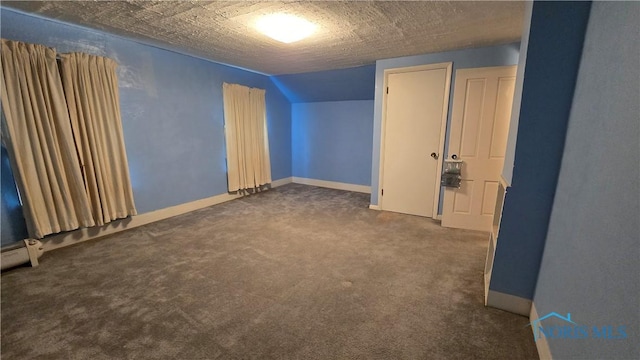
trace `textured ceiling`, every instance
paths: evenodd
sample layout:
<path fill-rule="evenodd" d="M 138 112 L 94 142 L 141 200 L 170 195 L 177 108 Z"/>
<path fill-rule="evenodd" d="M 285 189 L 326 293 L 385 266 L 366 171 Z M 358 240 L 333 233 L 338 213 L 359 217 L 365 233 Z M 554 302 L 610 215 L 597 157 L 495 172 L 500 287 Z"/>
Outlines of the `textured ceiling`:
<path fill-rule="evenodd" d="M 409 2 L 325 1 L 269 2 L 243 1 L 129 1 L 2 1 L 3 6 L 108 32 L 143 42 L 212 60 L 268 74 L 288 74 L 344 68 L 374 63 L 378 59 L 397 57 L 464 48 L 502 44 L 520 40 L 524 8 L 524 2 L 499 2 L 415 1 Z M 314 36 L 292 44 L 282 44 L 256 31 L 253 25 L 260 15 L 282 12 L 301 16 L 319 26 Z"/>

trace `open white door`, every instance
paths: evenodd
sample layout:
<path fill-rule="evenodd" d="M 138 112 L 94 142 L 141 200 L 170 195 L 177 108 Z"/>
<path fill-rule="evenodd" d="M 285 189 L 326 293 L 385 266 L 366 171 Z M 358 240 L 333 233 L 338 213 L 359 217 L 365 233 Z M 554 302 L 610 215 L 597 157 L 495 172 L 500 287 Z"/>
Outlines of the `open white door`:
<path fill-rule="evenodd" d="M 461 188 L 446 188 L 443 203 L 442 226 L 484 231 L 489 232 L 491 229 L 501 171 L 503 166 L 515 84 L 516 66 L 465 69 L 458 70 L 456 74 L 449 145 L 448 150 L 449 156 L 457 155 L 458 159 L 463 160 Z"/>
<path fill-rule="evenodd" d="M 383 119 L 381 181 L 380 205 L 382 210 L 397 212 L 428 217 L 434 217 L 437 213 L 439 194 L 439 179 L 442 160 L 439 156 L 444 147 L 444 132 L 447 116 L 451 70 L 451 63 L 443 63 L 402 69 L 393 69 L 385 72 L 385 107 Z"/>

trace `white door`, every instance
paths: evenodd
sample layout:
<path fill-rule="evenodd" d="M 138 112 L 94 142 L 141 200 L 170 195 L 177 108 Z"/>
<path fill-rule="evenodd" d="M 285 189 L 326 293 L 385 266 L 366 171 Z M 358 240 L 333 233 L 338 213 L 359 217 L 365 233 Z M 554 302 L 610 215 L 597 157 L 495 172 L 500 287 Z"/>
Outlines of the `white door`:
<path fill-rule="evenodd" d="M 386 75 L 387 90 L 383 134 L 383 159 L 380 201 L 381 209 L 391 211 L 429 217 L 436 216 L 439 191 L 439 180 L 441 165 L 440 153 L 443 148 L 443 134 L 446 122 L 451 72 L 451 63 L 424 66 L 414 71 L 391 72 Z"/>
<path fill-rule="evenodd" d="M 450 157 L 455 154 L 463 162 L 461 187 L 458 189 L 446 188 L 443 203 L 442 226 L 487 231 L 491 230 L 499 182 L 503 165 L 512 106 L 516 71 L 516 66 L 464 69 L 458 70 L 456 74 L 451 126 L 448 153 Z"/>

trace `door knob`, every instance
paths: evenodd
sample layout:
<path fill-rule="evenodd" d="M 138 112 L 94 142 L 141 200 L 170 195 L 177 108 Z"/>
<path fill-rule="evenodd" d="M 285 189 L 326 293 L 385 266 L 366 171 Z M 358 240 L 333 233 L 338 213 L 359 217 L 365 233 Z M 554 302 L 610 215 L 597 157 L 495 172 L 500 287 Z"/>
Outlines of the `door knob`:
<path fill-rule="evenodd" d="M 430 156 L 435 159 L 437 160 L 439 156 L 437 153 L 433 152 L 432 152 Z"/>

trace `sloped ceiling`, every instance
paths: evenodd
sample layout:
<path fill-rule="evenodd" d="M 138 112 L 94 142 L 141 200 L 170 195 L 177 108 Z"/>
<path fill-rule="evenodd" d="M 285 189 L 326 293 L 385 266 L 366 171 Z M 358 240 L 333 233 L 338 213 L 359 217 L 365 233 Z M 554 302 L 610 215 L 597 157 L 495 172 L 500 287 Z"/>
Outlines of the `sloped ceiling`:
<path fill-rule="evenodd" d="M 297 1 L 293 2 L 225 1 L 128 1 L 2 1 L 2 6 L 115 34 L 142 42 L 271 75 L 313 72 L 374 64 L 374 60 L 466 48 L 509 43 L 520 40 L 524 11 L 524 2 L 394 1 L 377 2 L 363 1 Z M 319 26 L 317 32 L 309 38 L 293 44 L 282 44 L 254 30 L 254 23 L 262 15 L 279 12 L 288 13 L 303 17 Z"/>
<path fill-rule="evenodd" d="M 272 76 L 272 80 L 284 94 L 288 99 L 292 103 L 328 101 L 359 100 L 373 100 L 375 88 L 375 65 L 372 64 L 359 67 L 294 74 Z"/>

